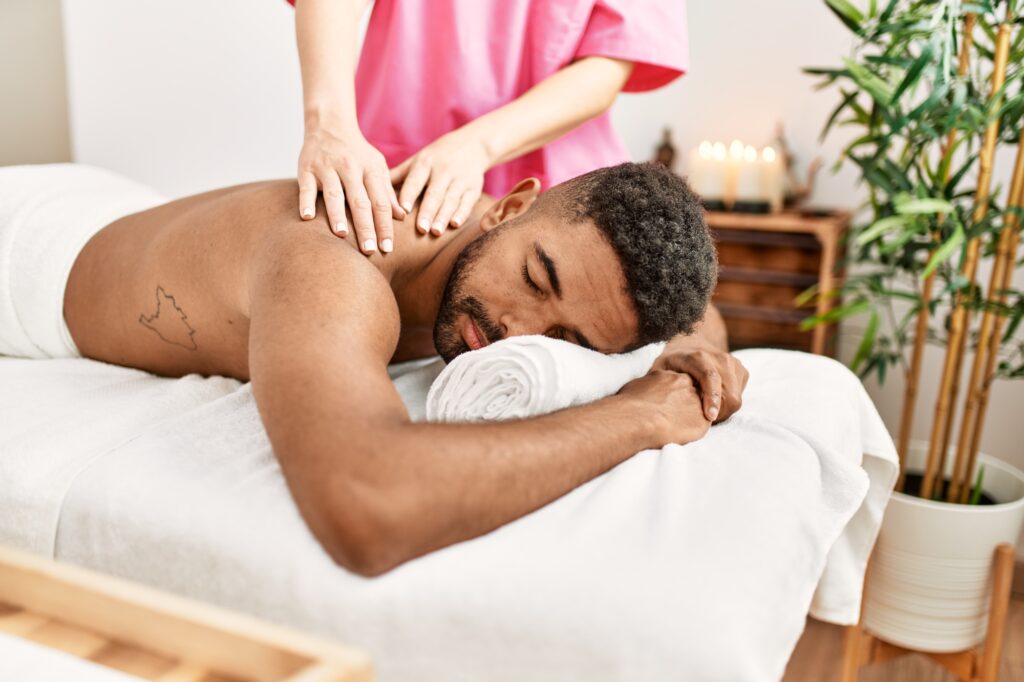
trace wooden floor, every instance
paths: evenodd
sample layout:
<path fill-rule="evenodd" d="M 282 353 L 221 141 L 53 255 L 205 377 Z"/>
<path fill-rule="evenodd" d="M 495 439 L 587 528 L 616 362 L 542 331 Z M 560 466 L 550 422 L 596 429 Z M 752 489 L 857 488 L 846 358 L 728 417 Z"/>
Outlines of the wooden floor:
<path fill-rule="evenodd" d="M 843 627 L 808 619 L 806 629 L 791 659 L 784 677 L 784 682 L 830 682 L 839 680 L 842 655 Z M 861 669 L 857 682 L 956 682 L 956 677 L 924 656 L 915 654 Z M 1015 599 L 1011 600 L 999 678 L 1000 682 L 1024 682 L 1024 595 L 1017 595 Z"/>

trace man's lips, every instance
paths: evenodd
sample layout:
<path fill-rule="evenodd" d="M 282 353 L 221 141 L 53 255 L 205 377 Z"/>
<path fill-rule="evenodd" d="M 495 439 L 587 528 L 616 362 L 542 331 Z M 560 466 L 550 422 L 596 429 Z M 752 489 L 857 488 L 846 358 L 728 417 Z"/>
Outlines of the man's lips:
<path fill-rule="evenodd" d="M 489 343 L 486 336 L 482 332 L 472 317 L 467 314 L 466 322 L 463 328 L 463 335 L 464 339 L 471 350 L 476 350 L 485 346 Z"/>

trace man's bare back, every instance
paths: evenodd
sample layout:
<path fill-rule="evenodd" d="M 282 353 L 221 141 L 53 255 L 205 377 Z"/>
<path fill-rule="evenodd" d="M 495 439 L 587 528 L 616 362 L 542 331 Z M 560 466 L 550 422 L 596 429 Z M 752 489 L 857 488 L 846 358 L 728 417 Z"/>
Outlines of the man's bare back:
<path fill-rule="evenodd" d="M 630 383 L 616 396 L 541 417 L 513 422 L 474 424 L 413 424 L 386 372 L 388 361 L 440 353 L 447 358 L 510 335 L 547 334 L 607 352 L 620 352 L 646 339 L 619 252 L 592 220 L 580 218 L 557 199 L 538 201 L 539 183 L 527 179 L 498 201 L 481 201 L 465 226 L 435 239 L 415 232 L 415 212 L 396 226 L 394 253 L 368 257 L 330 231 L 325 221 L 302 221 L 295 214 L 292 181 L 260 183 L 201 194 L 120 219 L 99 232 L 79 254 L 65 291 L 65 316 L 73 339 L 84 356 L 166 374 L 215 373 L 251 379 L 257 406 L 291 491 L 312 532 L 336 562 L 365 575 L 378 574 L 421 554 L 485 533 L 560 496 L 640 450 L 701 437 L 720 407 L 722 420 L 738 408 L 746 373 L 728 353 L 718 313 L 708 316 L 693 335 L 674 339 L 649 375 Z M 605 170 L 592 194 L 595 203 L 605 202 L 608 220 L 654 220 L 650 227 L 688 247 L 681 258 L 714 256 L 697 200 L 678 180 L 653 167 L 626 165 Z M 648 283 L 672 307 L 675 281 L 696 283 L 694 313 L 703 312 L 713 281 L 698 267 L 699 284 L 671 251 L 658 267 L 681 267 L 677 276 Z M 703 396 L 686 373 L 700 378 Z"/>
<path fill-rule="evenodd" d="M 357 251 L 353 236 L 343 240 L 330 232 L 322 209 L 317 220 L 305 222 L 294 215 L 294 181 L 286 180 L 247 184 L 196 195 L 124 217 L 101 230 L 78 255 L 65 291 L 65 315 L 72 337 L 84 355 L 107 362 L 141 368 L 162 375 L 177 376 L 193 372 L 249 379 L 248 354 L 250 307 L 250 278 L 255 252 L 269 231 L 299 231 L 313 235 L 325 248 Z M 379 268 L 401 256 L 437 248 L 457 236 L 456 232 L 435 239 L 412 229 L 415 212 L 403 221 L 396 221 L 396 242 L 400 250 L 396 256 L 374 255 L 368 262 Z M 428 331 L 421 327 L 403 328 L 396 361 L 435 354 Z M 478 216 L 494 199 L 484 196 L 473 215 Z"/>

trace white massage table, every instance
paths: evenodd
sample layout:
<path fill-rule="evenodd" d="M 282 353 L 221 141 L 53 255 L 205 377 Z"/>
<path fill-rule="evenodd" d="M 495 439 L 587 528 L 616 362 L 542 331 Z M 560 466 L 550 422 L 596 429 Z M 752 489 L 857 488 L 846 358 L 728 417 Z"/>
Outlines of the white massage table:
<path fill-rule="evenodd" d="M 291 500 L 257 414 L 249 385 L 223 378 L 166 379 L 86 360 L 24 360 L 0 357 L 0 542 L 90 567 L 336 638 L 371 654 L 380 680 L 614 681 L 659 680 L 778 680 L 802 631 L 807 612 L 839 624 L 856 620 L 864 565 L 897 472 L 893 443 L 856 377 L 835 360 L 787 351 L 749 350 L 736 353 L 752 373 L 742 410 L 696 443 L 643 452 L 550 505 L 481 538 L 444 549 L 372 580 L 336 568 L 312 538 Z M 422 414 L 422 402 L 437 366 L 407 367 L 396 383 L 414 414 Z"/>

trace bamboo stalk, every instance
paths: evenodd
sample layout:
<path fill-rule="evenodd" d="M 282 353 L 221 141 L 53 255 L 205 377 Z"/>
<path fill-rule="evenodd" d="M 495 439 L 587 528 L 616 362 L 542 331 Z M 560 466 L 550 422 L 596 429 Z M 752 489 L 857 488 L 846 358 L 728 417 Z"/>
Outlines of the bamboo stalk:
<path fill-rule="evenodd" d="M 953 469 L 950 478 L 950 484 L 946 492 L 946 501 L 955 502 L 960 499 L 962 488 L 966 493 L 970 488 L 970 480 L 965 480 L 972 474 L 967 468 L 973 420 L 977 408 L 980 377 L 987 353 L 988 336 L 991 332 L 991 314 L 984 314 L 978 342 L 975 348 L 975 355 L 970 378 L 965 393 L 965 400 Z M 1007 61 L 1008 56 L 1012 18 L 1008 9 L 1005 21 L 1001 24 L 997 37 L 995 58 L 997 71 L 999 60 Z M 991 183 L 991 165 L 993 158 L 988 159 L 990 166 L 985 188 L 979 185 L 973 220 L 976 225 L 987 215 L 988 187 Z M 973 259 L 975 268 L 971 269 L 969 279 L 973 287 L 975 270 L 980 252 L 982 237 L 977 234 L 968 250 L 968 259 Z M 958 351 L 959 356 L 957 375 L 964 355 L 971 313 L 963 306 L 964 325 Z M 991 142 L 993 155 L 997 143 L 1000 119 L 991 122 L 986 130 L 985 150 Z M 1002 86 L 1003 80 L 993 71 L 993 94 Z M 995 284 L 1002 280 L 1001 273 L 991 281 Z M 1015 189 L 1011 189 L 1010 201 L 1017 195 Z M 950 414 L 946 427 L 947 431 L 954 415 Z M 1014 181 L 1019 181 L 1019 174 L 1015 168 Z M 1005 44 L 1007 54 L 1003 55 L 999 52 Z M 943 471 L 939 471 L 939 481 Z M 953 393 L 954 402 L 957 394 Z M 983 197 L 982 189 L 986 190 Z"/>
<path fill-rule="evenodd" d="M 955 297 L 950 330 L 939 393 L 937 398 L 925 474 L 922 482 L 921 497 L 927 499 L 932 498 L 936 482 L 941 483 L 945 466 L 946 444 L 952 420 L 952 412 L 958 388 L 958 380 L 969 323 L 969 310 L 963 303 L 963 292 L 958 292 Z M 984 220 L 987 210 L 992 174 L 992 166 L 998 135 L 999 119 L 990 122 L 986 129 L 982 149 L 979 159 L 979 177 L 972 222 L 976 224 Z M 1008 61 L 1010 30 L 1012 18 L 1008 11 L 1006 20 L 1001 24 L 997 35 L 991 90 L 994 96 L 1003 86 Z M 968 281 L 968 288 L 973 287 L 980 251 L 980 237 L 976 236 L 968 242 L 966 256 L 960 273 Z"/>
<path fill-rule="evenodd" d="M 966 407 L 962 430 L 961 441 L 965 440 L 962 432 L 970 426 L 970 435 L 962 486 L 959 491 L 957 502 L 966 503 L 970 490 L 969 482 L 975 465 L 988 402 L 989 393 L 994 376 L 1005 316 L 994 312 L 992 306 L 988 306 L 984 313 L 971 379 L 971 396 L 976 402 L 973 424 L 968 424 Z M 999 237 L 998 248 L 990 279 L 988 299 L 990 303 L 1004 304 L 1007 297 L 1003 292 L 1011 286 L 1019 237 L 1020 215 L 1012 211 L 1007 216 Z M 1020 208 L 1024 203 L 1024 129 L 1018 143 L 1018 150 L 1007 208 Z M 980 368 L 980 357 L 984 355 L 984 370 Z"/>
<path fill-rule="evenodd" d="M 917 317 L 911 363 L 907 378 L 898 438 L 899 472 L 896 489 L 902 491 L 905 484 L 905 465 L 912 428 L 921 368 L 927 335 L 929 315 L 929 307 L 936 271 L 932 271 L 924 280 L 921 293 L 922 305 Z M 958 63 L 958 74 L 962 77 L 968 73 L 970 51 L 973 41 L 973 33 L 976 17 L 972 12 L 964 16 L 964 24 Z M 956 140 L 956 130 L 950 130 L 943 151 L 943 157 L 953 148 Z M 942 241 L 938 226 L 933 233 L 933 239 L 937 242 Z M 948 164 L 943 175 L 943 181 L 948 180 L 950 168 Z M 937 218 L 937 225 L 942 223 L 942 215 Z"/>

